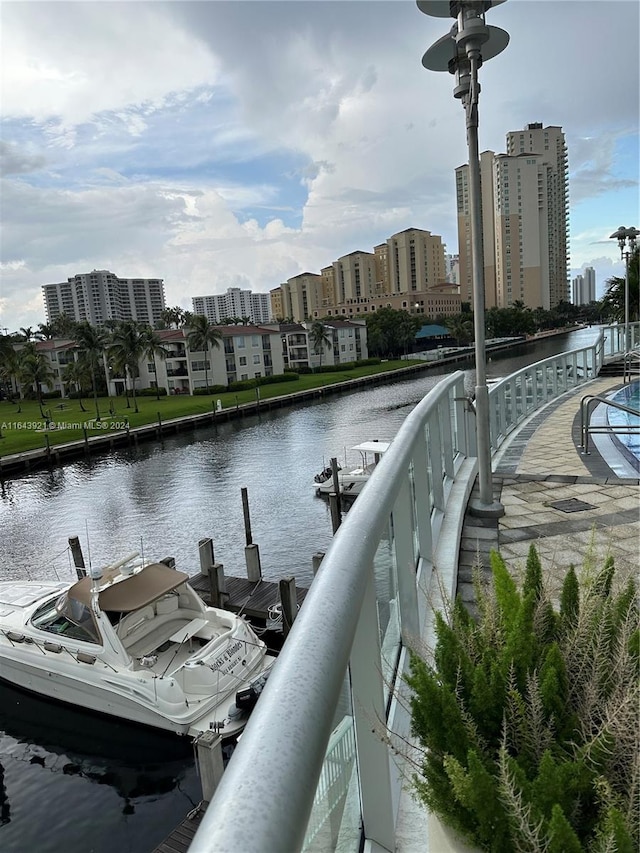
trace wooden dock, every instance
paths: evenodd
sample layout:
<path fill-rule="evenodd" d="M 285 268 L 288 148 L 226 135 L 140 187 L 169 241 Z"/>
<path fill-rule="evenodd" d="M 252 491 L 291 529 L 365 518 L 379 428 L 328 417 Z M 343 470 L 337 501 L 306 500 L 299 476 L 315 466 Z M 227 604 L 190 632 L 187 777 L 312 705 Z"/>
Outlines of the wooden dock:
<path fill-rule="evenodd" d="M 186 853 L 201 822 L 207 804 L 203 802 L 198 808 L 193 810 L 171 833 L 161 844 L 156 847 L 153 853 Z"/>
<path fill-rule="evenodd" d="M 225 582 L 227 599 L 224 604 L 224 608 L 236 613 L 242 613 L 250 619 L 254 619 L 266 622 L 269 617 L 269 609 L 280 604 L 279 589 L 279 583 L 265 580 L 251 581 L 245 578 L 225 576 Z M 200 573 L 191 577 L 189 583 L 207 604 L 210 604 L 210 589 L 208 577 Z M 296 587 L 296 595 L 298 607 L 302 605 L 309 589 Z"/>

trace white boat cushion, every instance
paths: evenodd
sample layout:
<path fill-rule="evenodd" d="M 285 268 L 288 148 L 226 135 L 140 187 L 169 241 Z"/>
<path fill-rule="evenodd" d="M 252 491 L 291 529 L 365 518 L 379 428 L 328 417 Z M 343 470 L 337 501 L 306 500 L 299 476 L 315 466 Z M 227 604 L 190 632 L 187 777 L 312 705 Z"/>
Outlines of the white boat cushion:
<path fill-rule="evenodd" d="M 179 608 L 179 603 L 176 595 L 170 595 L 161 599 L 156 602 L 156 609 L 157 615 L 161 615 L 171 613 L 175 611 Z"/>

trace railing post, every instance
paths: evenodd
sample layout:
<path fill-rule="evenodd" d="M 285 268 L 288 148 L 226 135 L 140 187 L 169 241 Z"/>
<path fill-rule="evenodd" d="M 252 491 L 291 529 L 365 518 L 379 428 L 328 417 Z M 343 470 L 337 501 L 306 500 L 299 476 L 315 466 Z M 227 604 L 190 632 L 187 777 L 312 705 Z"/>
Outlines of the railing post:
<path fill-rule="evenodd" d="M 422 438 L 416 444 L 413 459 L 415 504 L 418 529 L 418 544 L 420 556 L 425 560 L 432 561 L 432 529 L 431 518 L 432 502 L 430 492 L 430 486 L 426 443 L 423 432 Z"/>
<path fill-rule="evenodd" d="M 389 753 L 386 742 L 385 710 L 381 666 L 381 653 L 373 572 L 371 571 L 363 598 L 350 658 L 350 672 L 357 758 L 360 784 L 363 828 L 365 839 L 373 841 L 386 851 L 393 851 L 395 847 Z"/>
<path fill-rule="evenodd" d="M 409 476 L 405 476 L 393 510 L 394 545 L 401 632 L 405 645 L 412 645 L 419 634 L 418 609 L 416 578 L 417 561 L 414 549 L 413 509 Z"/>

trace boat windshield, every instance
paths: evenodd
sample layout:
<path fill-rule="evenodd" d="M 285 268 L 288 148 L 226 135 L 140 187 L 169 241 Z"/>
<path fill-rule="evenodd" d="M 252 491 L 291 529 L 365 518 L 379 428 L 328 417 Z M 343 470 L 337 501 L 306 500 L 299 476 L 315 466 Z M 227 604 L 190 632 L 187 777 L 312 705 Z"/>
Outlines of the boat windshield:
<path fill-rule="evenodd" d="M 49 632 L 59 636 L 91 643 L 100 643 L 100 636 L 93 615 L 88 607 L 78 600 L 70 598 L 66 593 L 55 599 L 46 602 L 38 608 L 31 620 L 32 624 L 40 630 Z"/>

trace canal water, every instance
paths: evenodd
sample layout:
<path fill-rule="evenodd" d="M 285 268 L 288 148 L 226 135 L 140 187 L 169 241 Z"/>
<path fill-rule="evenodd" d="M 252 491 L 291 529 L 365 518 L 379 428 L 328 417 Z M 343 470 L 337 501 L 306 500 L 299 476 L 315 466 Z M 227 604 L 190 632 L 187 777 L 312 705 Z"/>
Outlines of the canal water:
<path fill-rule="evenodd" d="M 314 495 L 313 478 L 335 455 L 342 464 L 357 461 L 349 449 L 363 440 L 393 438 L 408 413 L 448 371 L 442 370 L 391 384 L 204 429 L 150 444 L 4 482 L 0 495 L 0 578 L 7 579 L 74 578 L 66 547 L 69 536 L 79 535 L 85 556 L 94 565 L 104 565 L 136 551 L 153 560 L 174 555 L 179 569 L 192 573 L 198 570 L 198 539 L 213 537 L 216 559 L 224 564 L 226 574 L 244 575 L 244 538 L 241 487 L 248 488 L 253 538 L 260 548 L 264 576 L 269 580 L 293 575 L 301 586 L 311 583 L 311 555 L 330 544 L 331 528 L 327 505 Z M 152 850 L 198 801 L 200 789 L 187 743 L 85 716 L 0 686 L 0 850 L 4 853 L 110 853 L 114 850 L 142 853 Z M 488 362 L 488 378 L 502 377 L 533 361 L 593 342 L 598 330 L 587 329 L 544 340 Z M 469 390 L 474 386 L 474 370 L 466 369 L 464 378 Z"/>

